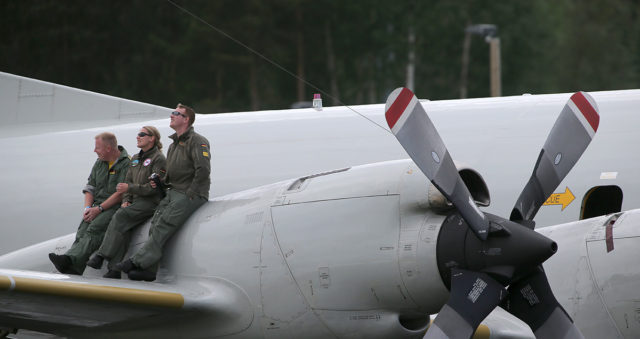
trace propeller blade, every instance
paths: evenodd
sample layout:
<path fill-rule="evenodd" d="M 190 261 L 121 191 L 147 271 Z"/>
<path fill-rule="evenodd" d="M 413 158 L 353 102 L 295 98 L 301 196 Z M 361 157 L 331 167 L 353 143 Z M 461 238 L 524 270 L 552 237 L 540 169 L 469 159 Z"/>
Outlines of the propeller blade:
<path fill-rule="evenodd" d="M 477 236 L 484 241 L 488 235 L 489 221 L 476 205 L 468 189 L 461 178 L 447 149 L 433 124 L 427 115 L 424 109 L 413 92 L 406 88 L 397 88 L 388 96 L 385 115 L 392 132 L 415 163 L 448 200 L 451 201 Z"/>
<path fill-rule="evenodd" d="M 457 269 L 452 269 L 451 290 L 449 299 L 439 312 L 434 321 L 427 331 L 424 337 L 428 339 L 439 338 L 471 338 L 474 332 L 479 325 L 506 296 L 506 290 L 504 286 L 484 273 Z"/>
<path fill-rule="evenodd" d="M 531 176 L 528 182 L 519 197 L 513 209 L 510 217 L 511 221 L 532 221 L 540 207 L 559 185 L 576 163 L 591 141 L 597 131 L 599 124 L 598 108 L 593 98 L 585 92 L 577 92 L 571 96 L 561 112 L 546 141 L 540 153 Z M 532 228 L 533 222 L 526 225 Z"/>
<path fill-rule="evenodd" d="M 578 338 L 583 338 L 582 334 L 575 325 L 570 317 L 558 302 L 554 296 L 545 273 L 540 265 L 531 275 L 509 286 L 509 295 L 507 300 L 505 309 L 529 325 L 537 338 L 563 338 L 567 339 Z"/>

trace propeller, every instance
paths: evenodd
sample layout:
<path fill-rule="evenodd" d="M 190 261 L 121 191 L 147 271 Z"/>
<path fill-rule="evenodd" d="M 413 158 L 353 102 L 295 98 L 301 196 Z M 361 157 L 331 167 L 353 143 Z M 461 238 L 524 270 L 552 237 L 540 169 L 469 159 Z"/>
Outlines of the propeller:
<path fill-rule="evenodd" d="M 452 269 L 451 284 L 451 298 L 442 308 L 433 323 L 429 328 L 428 334 L 430 338 L 470 338 L 482 321 L 495 307 L 499 305 L 506 296 L 507 292 L 503 285 L 484 273 L 457 269 Z"/>
<path fill-rule="evenodd" d="M 570 317 L 560 305 L 554 296 L 545 273 L 540 265 L 527 277 L 516 282 L 509 286 L 509 295 L 504 306 L 505 309 L 529 325 L 536 338 L 583 338 L 582 334 L 575 325 Z"/>
<path fill-rule="evenodd" d="M 467 222 L 478 238 L 485 240 L 488 235 L 489 222 L 475 204 L 468 189 L 461 178 L 449 153 L 433 124 L 412 91 L 406 88 L 398 88 L 389 95 L 386 106 L 386 119 L 392 132 L 416 164 L 439 190 L 456 208 Z"/>
<path fill-rule="evenodd" d="M 517 201 L 509 220 L 480 211 L 474 202 L 438 132 L 415 95 L 408 88 L 397 88 L 388 96 L 385 115 L 392 132 L 415 163 L 433 184 L 455 207 L 457 212 L 447 217 L 441 228 L 437 249 L 438 267 L 444 282 L 450 289 L 450 297 L 427 332 L 424 338 L 470 338 L 481 321 L 498 305 L 527 323 L 539 338 L 583 338 L 576 326 L 554 297 L 541 264 L 558 250 L 555 242 L 534 231 L 533 218 L 540 207 L 565 177 L 578 160 L 592 139 L 598 127 L 599 117 L 595 101 L 587 93 L 579 92 L 571 96 L 552 129 L 539 155 L 532 175 Z"/>
<path fill-rule="evenodd" d="M 559 185 L 576 163 L 592 140 L 599 126 L 599 117 L 595 102 L 589 94 L 582 92 L 578 92 L 572 95 L 557 119 L 539 155 L 530 178 L 516 202 L 511 214 L 510 220 L 518 222 L 523 220 L 530 221 L 534 218 L 540 207 Z M 533 228 L 533 223 L 526 223 L 528 227 Z"/>

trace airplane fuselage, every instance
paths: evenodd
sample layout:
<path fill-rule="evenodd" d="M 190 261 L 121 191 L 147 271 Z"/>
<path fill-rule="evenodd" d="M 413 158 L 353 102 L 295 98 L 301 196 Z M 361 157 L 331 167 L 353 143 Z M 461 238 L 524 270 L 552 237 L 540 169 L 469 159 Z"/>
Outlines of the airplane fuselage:
<path fill-rule="evenodd" d="M 58 329 L 58 333 L 72 336 L 87 332 L 94 336 L 125 335 L 184 336 L 186 332 L 194 336 L 266 337 L 271 338 L 307 336 L 324 337 L 420 337 L 428 324 L 428 314 L 436 313 L 449 295 L 437 268 L 437 240 L 448 211 L 437 208 L 429 197 L 428 181 L 410 160 L 402 160 L 349 168 L 281 182 L 216 198 L 198 210 L 167 247 L 156 284 L 179 286 L 196 281 L 205 286 L 221 281 L 241 299 L 243 317 L 226 321 L 224 326 L 195 325 L 185 321 L 189 329 L 174 325 L 145 330 L 91 327 L 79 329 Z M 640 272 L 636 259 L 640 253 L 639 210 L 623 213 L 612 226 L 612 251 L 606 252 L 608 216 L 540 229 L 542 233 L 559 243 L 559 251 L 544 266 L 552 286 L 564 307 L 586 333 L 597 333 L 607 337 L 634 337 L 640 334 L 640 326 L 635 316 L 636 302 L 622 297 L 632 295 L 640 280 L 632 272 Z M 0 267 L 49 272 L 55 271 L 45 256 L 50 251 L 63 253 L 74 239 L 72 234 L 0 257 Z M 146 238 L 146 228 L 136 232 L 130 252 L 139 248 Z M 87 268 L 86 277 L 100 277 L 104 272 Z"/>
<path fill-rule="evenodd" d="M 198 117 L 195 129 L 210 140 L 212 145 L 212 196 L 219 196 L 299 176 L 340 168 L 408 157 L 393 136 L 344 107 L 330 107 L 318 112 L 310 109 L 203 115 Z M 0 196 L 0 206 L 12 206 L 0 213 L 0 224 L 6 227 L 20 228 L 21 232 L 9 232 L 0 239 L 0 254 L 74 231 L 81 219 L 82 201 L 81 189 L 96 155 L 92 153 L 93 137 L 101 131 L 112 131 L 130 153 L 135 153 L 135 134 L 142 125 L 154 125 L 160 128 L 165 145 L 171 143 L 167 136 L 172 134 L 167 119 L 95 127 L 95 122 L 78 122 L 72 130 L 41 132 L 36 127 L 6 126 L 8 137 L 0 138 L 0 153 L 5 160 L 1 165 L 0 187 L 7 193 Z M 568 98 L 568 94 L 555 94 L 513 97 L 422 102 L 448 146 L 453 158 L 474 168 L 481 173 L 489 187 L 493 203 L 486 211 L 500 215 L 508 215 L 520 189 L 528 179 L 542 144 L 558 113 Z M 624 210 L 640 207 L 640 197 L 635 192 L 640 183 L 636 170 L 640 155 L 634 148 L 640 141 L 634 127 L 640 125 L 635 109 L 640 105 L 640 91 L 592 92 L 600 107 L 601 124 L 598 134 L 575 168 L 559 186 L 556 204 L 542 207 L 536 218 L 537 225 L 544 226 L 578 220 L 584 210 L 603 202 L 619 199 L 620 203 L 614 208 Z M 354 106 L 357 111 L 383 126 L 384 105 Z M 567 187 L 575 198 L 572 202 L 565 192 Z M 594 198 L 591 205 L 585 204 L 589 197 Z M 568 202 L 566 206 L 561 204 L 561 198 Z M 601 194 L 592 194 L 595 187 Z M 31 234 L 27 238 L 18 234 Z"/>

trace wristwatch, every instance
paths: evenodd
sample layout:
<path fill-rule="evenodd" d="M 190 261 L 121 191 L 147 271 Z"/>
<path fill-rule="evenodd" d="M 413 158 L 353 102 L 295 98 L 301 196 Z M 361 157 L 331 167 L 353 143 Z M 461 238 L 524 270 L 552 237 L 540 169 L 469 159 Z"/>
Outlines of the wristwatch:
<path fill-rule="evenodd" d="M 101 213 L 102 212 L 104 211 L 104 210 L 102 206 L 100 205 L 98 205 L 98 207 Z"/>

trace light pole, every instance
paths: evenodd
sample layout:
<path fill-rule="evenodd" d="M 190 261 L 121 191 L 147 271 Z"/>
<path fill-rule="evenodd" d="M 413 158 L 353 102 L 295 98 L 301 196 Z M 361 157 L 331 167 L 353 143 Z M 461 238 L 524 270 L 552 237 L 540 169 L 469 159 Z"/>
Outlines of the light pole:
<path fill-rule="evenodd" d="M 463 54 L 461 78 L 461 98 L 466 98 L 467 94 L 467 79 L 469 58 L 470 40 L 471 34 L 483 36 L 485 40 L 490 46 L 490 93 L 492 97 L 501 96 L 501 71 L 500 48 L 500 40 L 497 36 L 497 28 L 495 25 L 487 24 L 468 25 L 465 30 L 465 39 L 463 49 Z"/>

